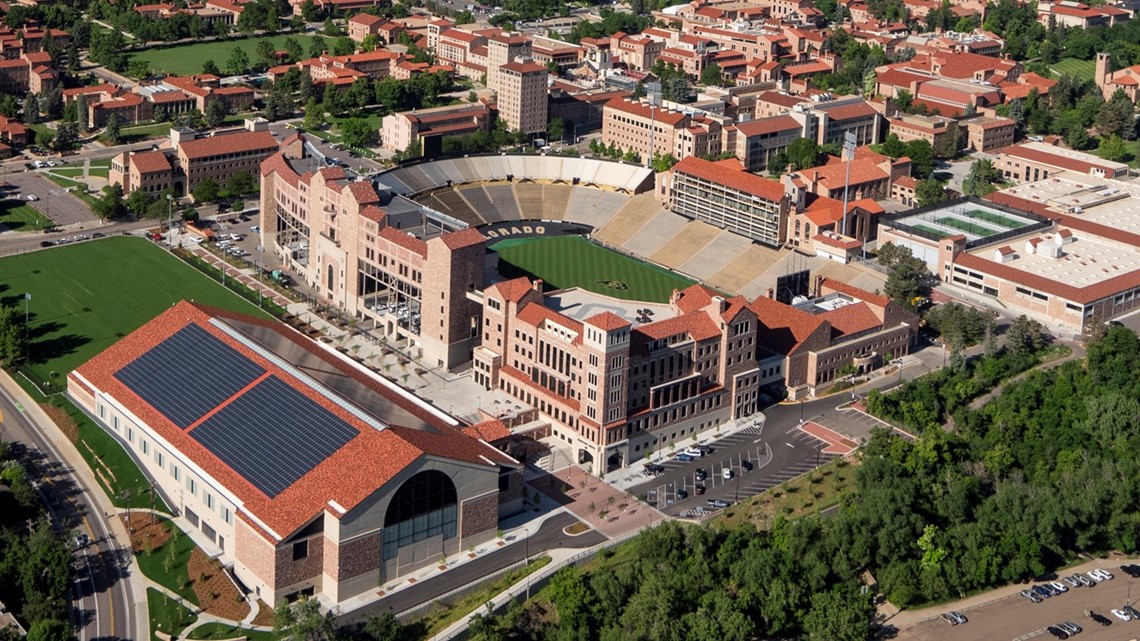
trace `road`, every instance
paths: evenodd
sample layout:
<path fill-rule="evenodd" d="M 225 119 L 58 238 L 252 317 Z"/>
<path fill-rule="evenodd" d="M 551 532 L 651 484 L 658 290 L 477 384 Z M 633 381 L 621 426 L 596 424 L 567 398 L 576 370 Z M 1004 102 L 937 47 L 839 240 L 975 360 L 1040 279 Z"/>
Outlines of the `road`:
<path fill-rule="evenodd" d="M 323 154 L 327 157 L 340 159 L 352 170 L 364 175 L 371 175 L 383 169 L 380 164 L 370 159 L 361 156 L 355 157 L 350 156 L 347 150 L 332 149 L 332 144 L 316 136 L 310 135 L 306 139 Z M 296 132 L 296 128 L 286 123 L 300 123 L 299 119 L 287 121 L 277 121 L 269 125 L 269 130 L 279 141 Z"/>
<path fill-rule="evenodd" d="M 548 519 L 529 538 L 529 542 L 517 541 L 490 554 L 460 565 L 433 578 L 402 589 L 374 603 L 347 614 L 340 619 L 341 625 L 351 625 L 363 622 L 370 615 L 390 611 L 397 614 L 404 613 L 424 603 L 428 603 L 457 588 L 476 582 L 493 573 L 525 559 L 528 553 L 532 558 L 547 550 L 557 548 L 588 548 L 605 541 L 605 536 L 593 530 L 577 536 L 566 535 L 562 529 L 579 520 L 571 514 L 563 513 Z"/>
<path fill-rule="evenodd" d="M 132 616 L 133 594 L 126 578 L 131 557 L 130 551 L 119 547 L 101 510 L 92 503 L 91 488 L 86 487 L 43 434 L 48 430 L 59 432 L 55 426 L 35 425 L 24 409 L 6 390 L 0 389 L 0 411 L 3 417 L 0 434 L 4 440 L 21 442 L 25 447 L 24 460 L 37 484 L 56 523 L 68 533 L 67 540 L 72 541 L 72 532 L 87 534 L 91 542 L 86 548 L 76 552 L 73 611 L 78 630 L 78 641 L 132 639 L 138 638 L 138 631 Z"/>

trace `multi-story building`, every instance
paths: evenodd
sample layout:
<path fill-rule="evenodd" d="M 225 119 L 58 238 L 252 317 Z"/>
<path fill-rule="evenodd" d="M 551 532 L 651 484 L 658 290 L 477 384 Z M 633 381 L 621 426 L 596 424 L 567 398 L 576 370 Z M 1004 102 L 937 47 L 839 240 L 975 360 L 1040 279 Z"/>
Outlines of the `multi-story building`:
<path fill-rule="evenodd" d="M 640 101 L 616 98 L 606 103 L 603 111 L 602 142 L 608 145 L 614 144 L 647 160 L 656 154 L 671 154 L 678 159 L 693 156 L 718 155 L 722 149 L 723 120 L 700 114 L 692 115 L 666 108 L 659 108 Z"/>
<path fill-rule="evenodd" d="M 671 211 L 692 219 L 701 220 L 772 247 L 780 247 L 784 242 L 788 204 L 782 183 L 748 173 L 738 161 L 731 159 L 718 162 L 713 162 L 689 156 L 678 163 L 668 172 L 657 174 L 663 186 L 659 190 Z"/>
<path fill-rule="evenodd" d="M 929 116 L 905 114 L 887 119 L 890 133 L 896 135 L 900 141 L 905 142 L 916 140 L 923 140 L 931 144 L 937 155 L 947 150 L 949 141 L 953 140 L 957 133 L 959 126 L 956 120 L 939 116 Z M 953 149 L 948 151 L 956 153 L 957 149 Z"/>
<path fill-rule="evenodd" d="M 984 152 L 1009 146 L 1014 143 L 1016 130 L 1016 122 L 1012 119 L 1000 117 L 979 116 L 958 122 L 960 126 L 965 126 L 967 133 L 967 149 Z"/>
<path fill-rule="evenodd" d="M 30 93 L 40 94 L 52 91 L 57 85 L 59 80 L 58 72 L 54 69 L 50 54 L 43 52 L 25 54 L 17 58 L 0 60 L 0 92 L 19 95 Z"/>
<path fill-rule="evenodd" d="M 1077 151 L 1042 142 L 1026 142 L 1004 148 L 994 160 L 994 166 L 1009 180 L 1020 182 L 1033 182 L 1044 179 L 1062 171 L 1070 171 L 1086 175 L 1113 178 L 1128 177 L 1130 167 L 1124 163 L 1105 160 L 1093 154 Z"/>
<path fill-rule="evenodd" d="M 807 194 L 814 194 L 842 201 L 846 190 L 849 201 L 867 198 L 878 200 L 890 197 L 892 181 L 901 176 L 908 176 L 910 172 L 910 161 L 906 158 L 895 160 L 874 152 L 869 147 L 858 147 L 852 159 L 829 156 L 825 164 L 811 168 L 784 175 L 783 179 L 787 192 L 794 202 L 802 209 L 804 205 L 802 198 Z"/>
<path fill-rule="evenodd" d="M 465 424 L 343 356 L 283 325 L 181 301 L 68 374 L 68 396 L 132 455 L 167 505 L 188 524 L 187 533 L 200 548 L 226 566 L 257 599 L 277 603 L 308 595 L 334 607 L 375 592 L 379 586 L 494 538 L 501 518 L 521 511 L 524 486 L 519 463 L 487 442 L 510 435 L 500 421 Z M 190 381 L 200 384 L 192 394 L 185 389 Z"/>
<path fill-rule="evenodd" d="M 126 151 L 114 158 L 108 179 L 109 183 L 122 185 L 125 194 L 141 188 L 153 193 L 170 187 L 178 196 L 191 195 L 196 187 L 206 179 L 222 186 L 237 173 L 245 172 L 252 178 L 256 176 L 262 161 L 278 151 L 278 142 L 268 130 L 268 122 L 260 118 L 246 120 L 245 130 L 216 132 L 202 137 L 192 130 L 175 128 L 171 130 L 171 149 L 162 151 L 134 152 Z M 154 154 L 162 154 L 166 162 L 160 162 Z"/>
<path fill-rule="evenodd" d="M 486 46 L 487 86 L 497 94 L 502 90 L 503 77 L 498 71 L 508 63 L 531 62 L 533 57 L 531 39 L 521 34 L 502 33 L 486 37 Z"/>
<path fill-rule="evenodd" d="M 482 103 L 455 105 L 396 113 L 385 116 L 379 131 L 380 143 L 383 148 L 393 152 L 414 149 L 422 151 L 424 138 L 460 135 L 489 130 L 492 122 L 492 110 Z"/>
<path fill-rule="evenodd" d="M 478 338 L 480 305 L 469 300 L 466 293 L 483 289 L 485 240 L 479 232 L 427 211 L 415 203 L 379 193 L 371 182 L 351 179 L 340 167 L 320 168 L 320 161 L 306 154 L 300 133 L 282 143 L 282 151 L 267 159 L 261 166 L 261 242 L 316 291 L 319 299 L 344 311 L 391 342 L 401 344 L 432 366 L 452 368 L 469 361 Z"/>
<path fill-rule="evenodd" d="M 615 60 L 636 71 L 647 71 L 653 67 L 657 59 L 665 49 L 666 45 L 664 41 L 643 36 L 633 36 L 618 31 L 610 37 L 610 52 Z"/>
<path fill-rule="evenodd" d="M 736 123 L 736 156 L 750 172 L 758 172 L 766 169 L 773 156 L 787 148 L 793 140 L 803 137 L 803 123 L 788 114 Z"/>
<path fill-rule="evenodd" d="M 527 134 L 546 132 L 548 110 L 547 87 L 549 72 L 545 67 L 534 63 L 522 62 L 509 62 L 493 68 L 497 79 L 496 99 L 500 117 L 510 131 L 517 131 Z"/>

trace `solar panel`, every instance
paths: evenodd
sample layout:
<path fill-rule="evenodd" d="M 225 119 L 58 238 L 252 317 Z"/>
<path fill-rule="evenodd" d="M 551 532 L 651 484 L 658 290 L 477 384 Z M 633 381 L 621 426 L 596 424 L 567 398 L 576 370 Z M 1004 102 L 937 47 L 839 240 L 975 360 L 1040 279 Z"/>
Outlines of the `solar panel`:
<path fill-rule="evenodd" d="M 271 499 L 342 447 L 358 434 L 357 430 L 277 377 L 269 376 L 189 432 L 192 437 Z"/>
<path fill-rule="evenodd" d="M 262 375 L 265 370 L 197 325 L 186 326 L 115 373 L 115 377 L 144 400 L 181 428 L 186 428 Z"/>

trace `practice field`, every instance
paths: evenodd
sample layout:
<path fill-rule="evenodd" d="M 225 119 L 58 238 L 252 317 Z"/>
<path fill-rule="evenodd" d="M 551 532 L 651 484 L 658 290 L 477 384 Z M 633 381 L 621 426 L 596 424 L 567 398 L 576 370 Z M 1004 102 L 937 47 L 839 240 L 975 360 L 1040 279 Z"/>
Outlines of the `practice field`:
<path fill-rule="evenodd" d="M 0 225 L 9 230 L 27 232 L 52 227 L 52 222 L 37 210 L 29 205 L 18 200 L 5 200 L 0 202 Z"/>
<path fill-rule="evenodd" d="M 1094 79 L 1095 71 L 1095 60 L 1081 60 L 1074 58 L 1063 58 L 1049 68 L 1056 76 L 1067 75 L 1073 75 L 1086 80 L 1090 81 Z"/>
<path fill-rule="evenodd" d="M 974 235 L 981 237 L 987 237 L 997 233 L 989 228 L 964 221 L 957 218 L 948 216 L 939 218 L 935 222 L 945 226 L 953 228 Z"/>
<path fill-rule="evenodd" d="M 595 244 L 584 238 L 576 236 L 506 240 L 491 246 L 500 256 L 499 270 L 506 277 L 528 276 L 542 279 L 547 289 L 561 289 L 577 287 L 618 299 L 661 303 L 668 302 L 673 290 L 688 287 L 692 281 L 655 266 L 633 259 Z"/>
<path fill-rule="evenodd" d="M 312 36 L 295 34 L 286 34 L 276 36 L 235 40 L 226 40 L 163 48 L 150 49 L 133 54 L 131 59 L 145 61 L 154 72 L 178 75 L 197 74 L 201 73 L 203 63 L 207 60 L 212 60 L 224 72 L 226 63 L 235 47 L 241 48 L 252 62 L 258 60 L 257 47 L 259 40 L 270 40 L 278 51 L 283 49 L 285 40 L 290 36 L 300 42 L 307 57 Z"/>
<path fill-rule="evenodd" d="M 22 316 L 25 306 L 24 293 L 28 293 L 30 369 L 45 379 L 61 383 L 67 373 L 182 299 L 265 317 L 258 309 L 152 243 L 140 238 L 117 237 L 79 243 L 0 259 L 0 304 L 16 307 Z"/>

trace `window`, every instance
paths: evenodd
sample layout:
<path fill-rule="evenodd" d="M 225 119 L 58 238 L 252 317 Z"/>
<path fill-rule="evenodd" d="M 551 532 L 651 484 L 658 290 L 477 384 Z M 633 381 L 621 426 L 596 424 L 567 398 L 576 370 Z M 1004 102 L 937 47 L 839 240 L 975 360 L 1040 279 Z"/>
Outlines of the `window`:
<path fill-rule="evenodd" d="M 212 510 L 214 506 L 214 500 L 212 494 L 208 492 L 204 492 L 204 500 L 206 507 Z"/>
<path fill-rule="evenodd" d="M 222 507 L 221 512 L 223 522 L 227 524 L 231 524 L 232 520 L 232 514 L 231 510 L 227 507 Z"/>
<path fill-rule="evenodd" d="M 297 561 L 302 560 L 308 557 L 308 539 L 294 543 L 292 550 L 292 555 L 293 561 Z"/>
<path fill-rule="evenodd" d="M 187 487 L 191 495 L 196 495 L 196 490 L 197 484 L 195 478 L 188 478 L 187 483 Z"/>
<path fill-rule="evenodd" d="M 172 464 L 171 469 L 171 474 L 175 481 L 180 481 L 180 468 L 176 465 Z"/>

